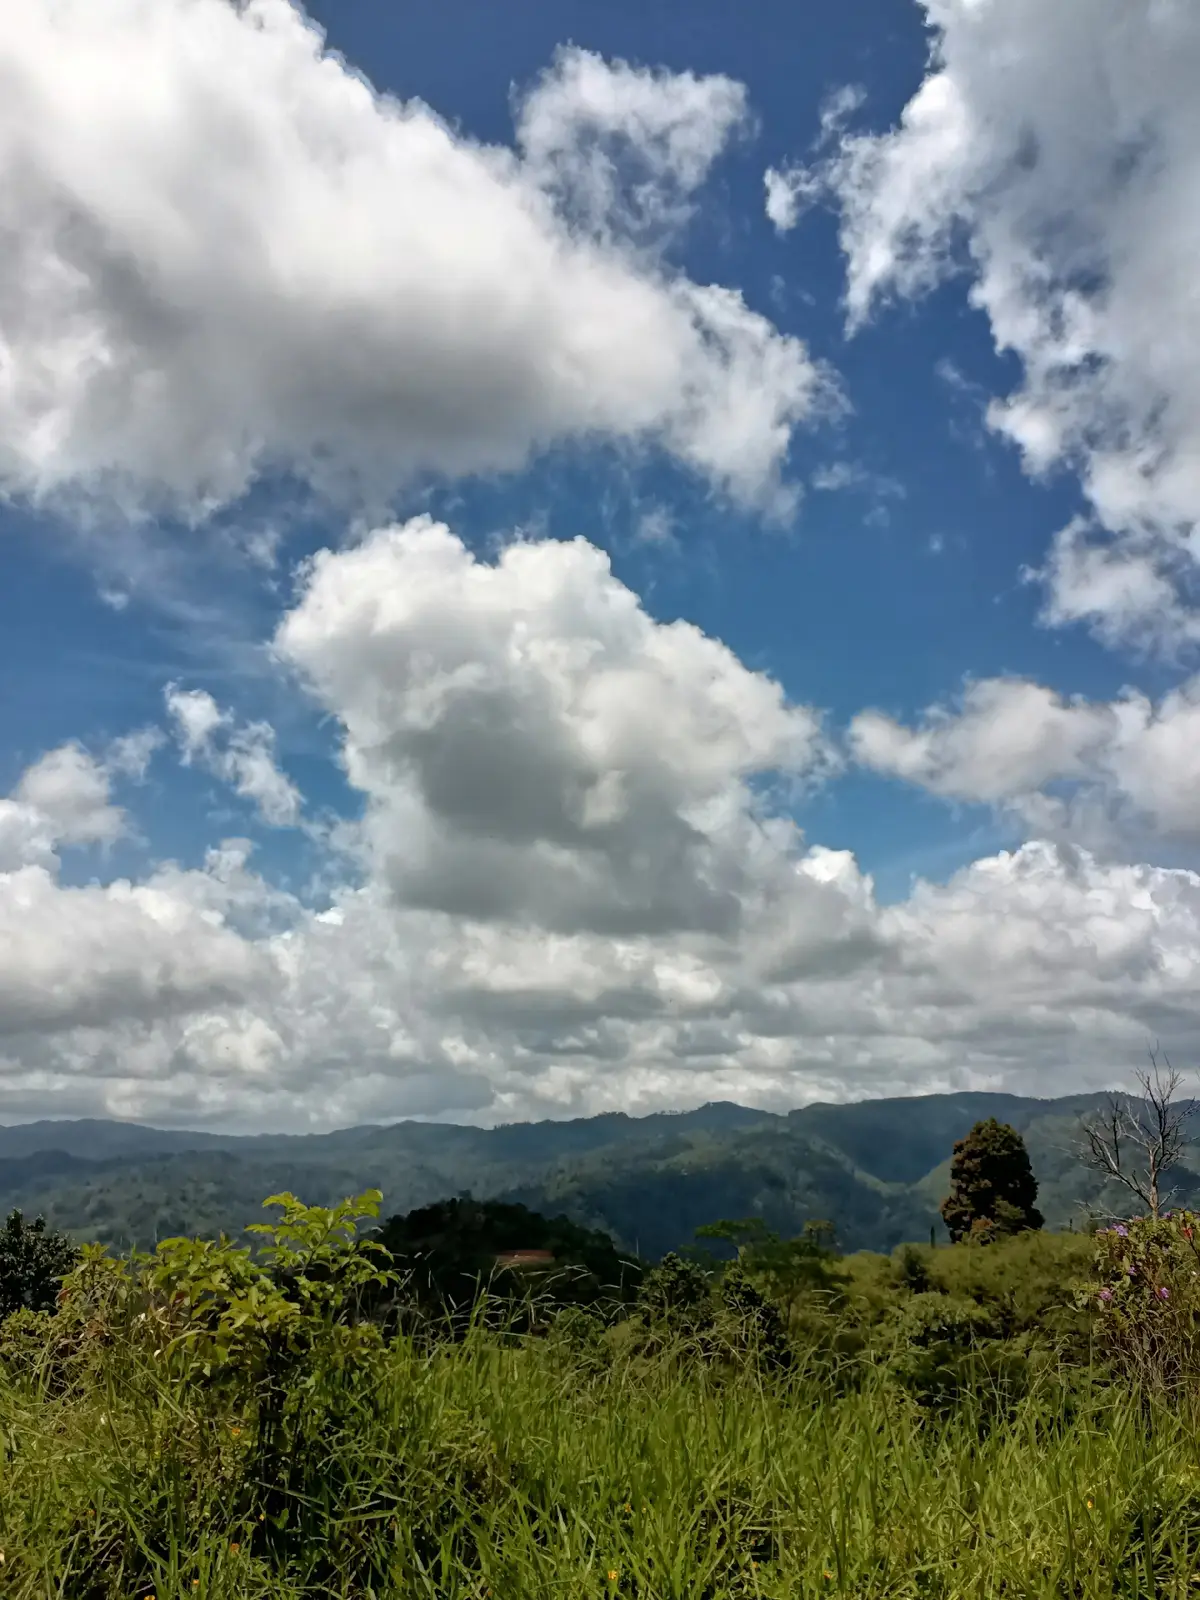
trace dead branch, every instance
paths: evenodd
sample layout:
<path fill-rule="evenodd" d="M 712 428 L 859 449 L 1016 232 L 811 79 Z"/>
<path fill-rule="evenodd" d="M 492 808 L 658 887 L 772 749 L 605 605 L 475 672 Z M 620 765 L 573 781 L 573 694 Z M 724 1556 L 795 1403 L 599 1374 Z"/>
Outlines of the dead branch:
<path fill-rule="evenodd" d="M 1150 1067 L 1134 1075 L 1142 1095 L 1137 1101 L 1127 1096 L 1111 1095 L 1104 1109 L 1081 1124 L 1085 1142 L 1080 1152 L 1085 1164 L 1105 1178 L 1117 1183 L 1134 1195 L 1155 1219 L 1175 1191 L 1163 1192 L 1163 1180 L 1179 1165 L 1186 1143 L 1186 1128 L 1193 1111 L 1193 1103 L 1175 1098 L 1183 1079 L 1157 1047 L 1150 1051 Z"/>

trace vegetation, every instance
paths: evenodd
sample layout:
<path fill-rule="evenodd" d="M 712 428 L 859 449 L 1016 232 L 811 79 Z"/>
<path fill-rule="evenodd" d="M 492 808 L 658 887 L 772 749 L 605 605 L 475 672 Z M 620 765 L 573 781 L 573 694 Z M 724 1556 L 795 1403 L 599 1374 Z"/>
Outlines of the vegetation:
<path fill-rule="evenodd" d="M 19 1310 L 47 1311 L 53 1308 L 63 1280 L 76 1266 L 79 1252 L 60 1232 L 48 1229 L 42 1216 L 27 1224 L 19 1210 L 13 1210 L 0 1233 L 0 1320 Z"/>
<path fill-rule="evenodd" d="M 280 1192 L 266 1203 L 275 1216 L 234 1238 L 175 1238 L 119 1257 L 92 1243 L 70 1261 L 45 1227 L 10 1218 L 12 1236 L 39 1249 L 0 1256 L 0 1475 L 0 1589 L 17 1600 L 162 1600 L 166 1597 L 502 1600 L 675 1600 L 846 1595 L 860 1600 L 1191 1595 L 1200 1565 L 1200 1219 L 1188 1211 L 1132 1219 L 1096 1232 L 1041 1230 L 1019 1135 L 992 1122 L 964 1141 L 949 1181 L 970 1217 L 957 1243 L 838 1254 L 832 1225 L 814 1220 L 789 1237 L 759 1215 L 703 1226 L 695 1246 L 647 1265 L 570 1220 L 464 1196 L 381 1222 L 378 1190 L 324 1209 Z M 30 1258 L 50 1264 L 35 1296 L 14 1292 Z"/>
<path fill-rule="evenodd" d="M 1023 1231 L 1042 1228 L 1044 1220 L 1036 1205 L 1038 1186 L 1024 1141 L 1013 1127 L 991 1118 L 976 1124 L 964 1138 L 955 1144 L 951 1170 L 951 1189 L 940 1210 L 952 1242 L 974 1236 L 980 1242 Z"/>
<path fill-rule="evenodd" d="M 937 1208 L 948 1190 L 951 1146 L 989 1116 L 1013 1127 L 1024 1140 L 1039 1180 L 1038 1206 L 1051 1227 L 1146 1207 L 1109 1176 L 1079 1161 L 1080 1120 L 1103 1113 L 1109 1101 L 1099 1094 L 1043 1101 L 996 1094 L 964 1093 L 802 1108 L 782 1117 L 727 1104 L 641 1118 L 618 1115 L 486 1129 L 410 1123 L 346 1129 L 307 1138 L 170 1133 L 120 1123 L 45 1123 L 0 1130 L 0 1213 L 16 1208 L 82 1240 L 103 1242 L 116 1250 L 153 1249 L 159 1240 L 179 1234 L 237 1234 L 267 1192 L 293 1191 L 324 1205 L 367 1186 L 380 1189 L 387 1214 L 404 1214 L 469 1190 L 478 1198 L 516 1203 L 609 1235 L 622 1252 L 654 1259 L 691 1246 L 697 1229 L 717 1218 L 757 1217 L 783 1238 L 794 1238 L 811 1218 L 835 1218 L 842 1249 L 890 1251 L 905 1241 L 947 1237 Z M 1186 1143 L 1171 1178 L 1179 1203 L 1200 1207 L 1200 1150 Z M 1137 1097 L 1121 1103 L 1138 1114 Z"/>

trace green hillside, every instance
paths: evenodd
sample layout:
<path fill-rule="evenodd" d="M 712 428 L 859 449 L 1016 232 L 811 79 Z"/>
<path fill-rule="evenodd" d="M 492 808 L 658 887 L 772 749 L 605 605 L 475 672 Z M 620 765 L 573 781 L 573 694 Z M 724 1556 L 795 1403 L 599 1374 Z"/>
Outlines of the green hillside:
<path fill-rule="evenodd" d="M 890 1250 L 902 1242 L 928 1240 L 931 1226 L 938 1231 L 951 1146 L 980 1118 L 997 1115 L 1024 1133 L 1041 1187 L 1040 1204 L 1050 1226 L 1064 1227 L 1100 1201 L 1097 1184 L 1077 1158 L 1078 1121 L 1101 1097 L 1042 1100 L 1004 1095 L 964 1093 L 808 1107 L 778 1116 L 722 1102 L 690 1112 L 632 1118 L 623 1114 L 485 1129 L 415 1123 L 356 1127 L 320 1135 L 243 1137 L 185 1133 L 107 1122 L 49 1122 L 0 1129 L 0 1209 L 39 1213 L 79 1238 L 145 1246 L 172 1234 L 239 1230 L 257 1217 L 264 1194 L 288 1189 L 322 1205 L 369 1186 L 383 1191 L 385 1214 L 403 1213 L 463 1193 L 515 1201 L 608 1232 L 623 1247 L 653 1257 L 691 1243 L 696 1228 L 718 1217 L 758 1215 L 784 1236 L 815 1218 L 834 1222 L 842 1248 Z M 1200 1179 L 1190 1169 L 1179 1176 L 1181 1198 L 1200 1196 Z"/>

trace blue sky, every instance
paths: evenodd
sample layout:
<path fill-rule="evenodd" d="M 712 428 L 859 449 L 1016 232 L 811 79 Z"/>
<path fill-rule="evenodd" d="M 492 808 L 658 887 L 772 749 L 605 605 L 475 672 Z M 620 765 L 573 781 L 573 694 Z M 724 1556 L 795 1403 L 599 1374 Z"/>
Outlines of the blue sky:
<path fill-rule="evenodd" d="M 1067 5 L 1053 26 L 1031 5 L 853 3 L 829 14 L 771 3 L 438 5 L 165 3 L 150 28 L 144 0 L 105 0 L 113 41 L 146 50 L 121 99 L 78 0 L 0 48 L 25 93 L 0 120 L 0 149 L 33 178 L 0 180 L 0 221 L 23 247 L 0 277 L 0 333 L 14 379 L 0 405 L 13 448 L 0 455 L 0 779 L 13 835 L 11 939 L 21 941 L 30 883 L 71 924 L 76 890 L 99 919 L 82 961 L 104 947 L 113 898 L 171 893 L 222 933 L 211 983 L 191 998 L 134 952 L 62 1012 L 13 987 L 0 1117 L 89 1110 L 219 1124 L 459 1112 L 483 1119 L 738 1096 L 766 1103 L 963 1083 L 1107 1082 L 1153 1028 L 1187 1031 L 1200 820 L 1190 799 L 1200 397 L 1178 349 L 1200 330 L 1183 198 L 1198 191 L 1200 133 L 1185 87 L 1200 39 L 1185 7 Z M 425 515 L 487 568 L 518 540 L 546 552 L 546 591 L 555 639 L 596 574 L 554 554 L 580 538 L 606 555 L 660 664 L 680 620 L 733 653 L 710 666 L 731 754 L 720 779 L 698 778 L 705 739 L 672 767 L 672 827 L 700 828 L 698 806 L 799 825 L 771 872 L 777 880 L 810 850 L 843 852 L 836 908 L 781 910 L 740 856 L 706 858 L 696 883 L 739 884 L 738 929 L 718 958 L 677 908 L 564 910 L 552 891 L 486 902 L 432 882 L 511 825 L 431 798 L 445 762 L 499 796 L 507 783 L 485 734 L 445 728 L 409 651 L 348 666 L 369 615 L 346 587 L 376 528 Z M 323 913 L 344 903 L 372 924 L 339 958 L 389 991 L 421 987 L 405 949 L 444 950 L 449 971 L 477 938 L 575 950 L 588 971 L 611 959 L 706 964 L 723 999 L 712 1017 L 646 1001 L 678 1034 L 641 1032 L 603 997 L 572 1033 L 541 976 L 520 983 L 547 1011 L 496 1021 L 494 975 L 456 1012 L 454 984 L 428 1017 L 395 998 L 387 1061 L 313 1039 L 320 998 L 263 999 Z M 981 925 L 1038 926 L 1020 957 L 1035 972 L 1061 942 L 1076 952 L 1066 1035 L 1025 975 L 995 1005 L 933 1017 L 915 991 L 840 1033 L 822 973 L 886 988 L 891 970 L 930 970 L 966 1008 L 962 905 Z M 662 319 L 714 283 L 740 294 L 737 336 L 758 341 L 747 381 L 711 328 L 685 357 L 697 388 L 626 424 L 659 369 L 635 379 L 637 295 Z M 775 994 L 747 928 L 853 921 Z M 547 273 L 545 351 L 498 353 L 526 271 Z M 462 197 L 483 171 L 538 221 L 523 246 Z M 517 740 L 568 690 L 523 677 L 511 723 Z M 439 599 L 426 618 L 393 623 L 467 668 Z M 572 343 L 609 273 L 613 349 Z M 251 842 L 236 885 L 213 889 L 212 848 L 229 838 Z M 394 552 L 397 595 L 434 559 L 416 537 Z M 436 139 L 475 175 L 441 195 Z M 636 757 L 626 757 L 595 788 L 638 791 Z M 1156 268 L 1138 242 L 1147 218 L 1169 219 Z M 531 833 L 519 880 L 562 845 Z M 686 1036 L 726 1028 L 699 1073 Z M 567 737 L 610 752 L 593 710 Z M 1115 177 L 1132 128 L 1152 153 Z M 1167 62 L 1162 97 L 1143 104 L 1145 69 Z M 1020 1048 L 1000 1036 L 1014 1007 L 1031 1020 Z M 479 616 L 461 571 L 454 626 Z M 797 214 L 767 213 L 769 171 Z M 746 985 L 782 1024 L 748 1021 Z M 82 752 L 85 768 L 36 765 L 63 748 Z M 88 162 L 82 107 L 110 171 Z M 584 675 L 571 704 L 610 703 Z M 337 205 L 343 244 L 311 219 Z M 748 694 L 762 720 L 725 726 Z M 824 400 L 786 389 L 822 372 Z M 821 118 L 847 87 L 857 91 L 840 121 Z M 525 613 L 520 586 L 487 603 Z M 1002 877 L 1021 902 L 988 901 Z"/>

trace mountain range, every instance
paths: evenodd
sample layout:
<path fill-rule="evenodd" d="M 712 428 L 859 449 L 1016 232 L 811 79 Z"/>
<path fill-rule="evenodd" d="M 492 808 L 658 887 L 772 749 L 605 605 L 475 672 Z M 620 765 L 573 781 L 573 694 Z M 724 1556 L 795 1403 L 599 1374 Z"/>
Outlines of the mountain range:
<path fill-rule="evenodd" d="M 621 1247 L 651 1258 L 692 1243 L 696 1228 L 711 1221 L 757 1214 L 783 1235 L 795 1234 L 811 1219 L 833 1222 L 842 1249 L 892 1250 L 898 1243 L 944 1236 L 937 1208 L 946 1191 L 953 1144 L 978 1120 L 995 1115 L 1024 1134 L 1041 1188 L 1039 1204 L 1052 1228 L 1073 1225 L 1108 1198 L 1079 1158 L 1079 1120 L 1104 1100 L 1099 1094 L 1047 1099 L 967 1092 L 811 1106 L 776 1115 L 725 1102 L 636 1118 L 618 1113 L 573 1120 L 503 1125 L 492 1129 L 414 1122 L 360 1126 L 323 1134 L 245 1136 L 166 1130 L 116 1121 L 44 1121 L 0 1128 L 0 1213 L 40 1214 L 81 1240 L 145 1247 L 174 1234 L 239 1233 L 246 1223 L 262 1219 L 261 1202 L 269 1194 L 289 1189 L 307 1202 L 324 1204 L 373 1186 L 383 1191 L 385 1217 L 462 1193 L 508 1200 L 609 1232 Z M 1200 1148 L 1191 1147 L 1176 1180 L 1181 1200 L 1200 1199 Z"/>

